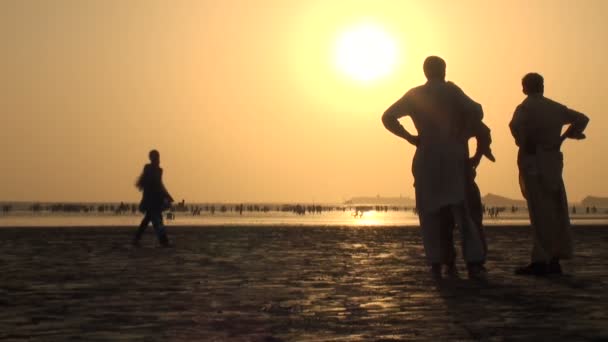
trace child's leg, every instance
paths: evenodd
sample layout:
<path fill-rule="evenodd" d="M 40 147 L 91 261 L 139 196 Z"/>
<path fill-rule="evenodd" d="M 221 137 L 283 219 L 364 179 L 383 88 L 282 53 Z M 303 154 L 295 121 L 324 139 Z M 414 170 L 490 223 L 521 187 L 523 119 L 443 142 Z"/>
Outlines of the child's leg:
<path fill-rule="evenodd" d="M 468 214 L 464 206 L 465 205 L 452 206 L 452 213 L 455 222 L 459 227 L 461 231 L 462 241 L 463 256 L 467 264 L 482 264 L 485 260 L 485 256 L 483 243 L 481 239 L 479 230 Z"/>

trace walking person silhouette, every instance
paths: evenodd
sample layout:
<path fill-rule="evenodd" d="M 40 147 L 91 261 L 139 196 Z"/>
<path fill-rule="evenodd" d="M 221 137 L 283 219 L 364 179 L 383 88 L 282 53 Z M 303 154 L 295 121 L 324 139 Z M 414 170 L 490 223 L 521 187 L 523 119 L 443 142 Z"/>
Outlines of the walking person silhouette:
<path fill-rule="evenodd" d="M 169 247 L 169 242 L 163 222 L 162 211 L 168 209 L 173 201 L 173 199 L 166 189 L 162 181 L 162 176 L 163 170 L 160 166 L 160 153 L 156 150 L 150 150 L 149 155 L 150 163 L 145 165 L 143 170 L 136 183 L 136 187 L 142 192 L 142 199 L 139 206 L 139 210 L 145 214 L 132 242 L 133 246 L 138 246 L 142 235 L 151 221 L 161 246 L 165 247 Z"/>

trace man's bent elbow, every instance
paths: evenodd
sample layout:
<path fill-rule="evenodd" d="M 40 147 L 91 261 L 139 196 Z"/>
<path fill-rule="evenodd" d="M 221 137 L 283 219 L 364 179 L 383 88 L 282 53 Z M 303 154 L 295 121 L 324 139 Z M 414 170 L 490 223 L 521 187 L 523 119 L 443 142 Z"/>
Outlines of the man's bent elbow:
<path fill-rule="evenodd" d="M 393 127 L 396 120 L 387 110 L 382 116 L 381 119 L 383 124 L 386 129 L 391 130 L 391 127 Z"/>

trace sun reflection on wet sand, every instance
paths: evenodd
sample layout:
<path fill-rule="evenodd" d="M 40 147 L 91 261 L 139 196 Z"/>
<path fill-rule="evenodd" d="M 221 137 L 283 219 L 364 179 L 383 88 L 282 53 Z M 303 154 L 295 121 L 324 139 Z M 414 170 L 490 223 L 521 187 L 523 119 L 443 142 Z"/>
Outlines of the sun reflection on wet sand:
<path fill-rule="evenodd" d="M 352 221 L 352 225 L 357 226 L 379 226 L 386 225 L 389 221 L 386 220 L 386 215 L 383 215 L 375 210 L 363 209 L 356 209 L 352 215 L 353 217 Z"/>

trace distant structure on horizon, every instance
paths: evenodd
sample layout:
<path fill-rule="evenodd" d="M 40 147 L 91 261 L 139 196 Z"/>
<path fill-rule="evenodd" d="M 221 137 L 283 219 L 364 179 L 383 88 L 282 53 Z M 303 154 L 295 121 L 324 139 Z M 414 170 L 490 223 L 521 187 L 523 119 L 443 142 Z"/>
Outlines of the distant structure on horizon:
<path fill-rule="evenodd" d="M 514 199 L 490 193 L 489 193 L 482 197 L 482 202 L 485 206 L 494 207 L 527 207 L 526 201 L 522 199 L 523 200 Z"/>
<path fill-rule="evenodd" d="M 600 208 L 608 208 L 608 197 L 587 196 L 581 201 L 581 205 L 585 207 L 595 207 L 593 206 Z"/>

